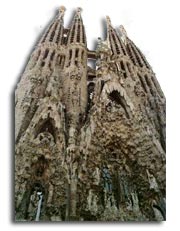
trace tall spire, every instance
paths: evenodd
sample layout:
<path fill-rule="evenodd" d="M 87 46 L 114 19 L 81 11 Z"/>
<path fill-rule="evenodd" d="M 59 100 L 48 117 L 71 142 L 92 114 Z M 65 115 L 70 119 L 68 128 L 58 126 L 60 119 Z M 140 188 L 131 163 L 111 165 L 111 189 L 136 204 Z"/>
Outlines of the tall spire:
<path fill-rule="evenodd" d="M 144 67 L 144 66 L 149 69 L 150 68 L 151 68 L 145 57 L 138 47 L 136 46 L 132 40 L 131 41 L 127 35 L 127 32 L 126 31 L 122 25 L 120 25 L 119 29 L 123 39 L 126 46 L 127 51 L 129 56 L 135 65 L 142 67 Z"/>
<path fill-rule="evenodd" d="M 85 31 L 81 15 L 82 9 L 79 7 L 78 7 L 75 13 L 71 26 L 68 38 L 68 44 L 73 43 L 79 43 L 87 45 L 86 44 L 86 38 Z"/>
<path fill-rule="evenodd" d="M 111 23 L 110 17 L 108 16 L 106 16 L 107 30 L 107 40 L 111 48 L 113 54 L 119 55 L 117 54 L 122 54 L 126 55 L 127 53 L 125 47 L 123 43 L 123 41 L 121 41 L 121 39 L 118 35 L 116 31 L 113 27 Z"/>
<path fill-rule="evenodd" d="M 60 45 L 61 44 L 62 46 L 63 40 L 63 32 L 64 26 L 63 28 L 64 20 L 64 16 L 66 8 L 63 6 L 62 5 L 59 9 L 59 10 L 58 14 L 49 27 L 46 32 L 43 36 L 40 42 L 40 43 L 49 42 L 54 42 Z"/>

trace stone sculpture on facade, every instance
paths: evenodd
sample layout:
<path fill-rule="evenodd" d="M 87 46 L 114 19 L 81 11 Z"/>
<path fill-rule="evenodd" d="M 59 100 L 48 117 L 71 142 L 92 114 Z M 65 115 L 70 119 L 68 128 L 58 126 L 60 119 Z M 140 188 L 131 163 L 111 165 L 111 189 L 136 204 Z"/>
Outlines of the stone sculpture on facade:
<path fill-rule="evenodd" d="M 35 48 L 18 85 L 16 90 L 15 123 L 16 128 L 15 139 L 15 215 L 17 221 L 69 221 L 73 220 L 82 221 L 153 221 L 165 220 L 165 98 L 153 71 L 143 54 L 130 39 L 121 25 L 119 34 L 113 27 L 109 17 L 107 17 L 107 36 L 105 40 L 99 38 L 96 51 L 90 51 L 87 47 L 86 35 L 81 15 L 81 8 L 78 8 L 69 28 L 64 28 L 64 19 L 65 8 L 61 7 L 58 15 L 53 21 Z M 88 66 L 88 60 L 96 60 L 96 68 L 94 69 Z"/>

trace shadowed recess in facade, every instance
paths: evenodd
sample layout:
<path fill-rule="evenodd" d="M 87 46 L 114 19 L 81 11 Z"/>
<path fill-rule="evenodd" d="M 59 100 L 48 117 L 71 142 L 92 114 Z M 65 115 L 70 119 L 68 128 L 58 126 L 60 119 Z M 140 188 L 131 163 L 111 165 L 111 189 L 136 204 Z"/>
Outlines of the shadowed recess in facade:
<path fill-rule="evenodd" d="M 15 217 L 15 221 L 161 221 L 166 219 L 165 204 L 166 191 L 165 168 L 165 97 L 150 65 L 140 50 L 128 36 L 123 26 L 120 26 L 117 31 L 112 25 L 110 18 L 106 16 L 107 32 L 105 40 L 98 38 L 96 50 L 89 50 L 87 46 L 86 35 L 81 13 L 82 9 L 78 7 L 68 28 L 64 28 L 64 21 L 65 7 L 61 7 L 58 14 L 49 26 L 33 51 L 16 90 L 15 117 Z"/>

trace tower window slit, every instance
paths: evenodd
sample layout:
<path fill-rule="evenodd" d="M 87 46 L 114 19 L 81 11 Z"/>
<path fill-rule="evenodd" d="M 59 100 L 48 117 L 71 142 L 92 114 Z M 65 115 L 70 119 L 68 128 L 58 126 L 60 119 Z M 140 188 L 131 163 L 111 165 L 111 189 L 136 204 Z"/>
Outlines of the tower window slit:
<path fill-rule="evenodd" d="M 69 41 L 73 42 L 74 38 L 74 33 L 72 33 L 71 36 L 71 40 Z"/>
<path fill-rule="evenodd" d="M 123 45 L 122 44 L 120 40 L 120 45 L 124 55 L 126 55 L 126 52 Z"/>
<path fill-rule="evenodd" d="M 62 62 L 62 56 L 60 55 L 59 62 L 60 66 Z"/>
<path fill-rule="evenodd" d="M 72 50 L 69 50 L 69 57 L 68 62 L 68 66 L 70 66 L 72 57 Z"/>
<path fill-rule="evenodd" d="M 56 43 L 58 43 L 60 39 L 61 31 L 62 30 L 61 27 L 60 25 L 58 33 L 56 40 Z"/>
<path fill-rule="evenodd" d="M 51 34 L 49 41 L 52 42 L 55 34 L 55 32 L 54 30 Z"/>
<path fill-rule="evenodd" d="M 81 107 L 81 88 L 79 88 L 79 107 Z"/>
<path fill-rule="evenodd" d="M 49 51 L 49 49 L 46 49 L 43 57 L 43 60 L 47 58 Z"/>
<path fill-rule="evenodd" d="M 131 60 L 132 60 L 133 64 L 136 65 L 136 63 L 131 51 L 130 46 L 129 48 L 129 43 L 127 46 L 127 51 L 129 55 Z"/>
<path fill-rule="evenodd" d="M 77 41 L 79 44 L 80 40 L 80 25 L 78 25 L 77 36 Z"/>
<path fill-rule="evenodd" d="M 72 58 L 72 50 L 69 50 L 69 60 L 73 59 Z"/>
<path fill-rule="evenodd" d="M 78 51 L 80 50 L 76 49 L 75 56 L 76 59 L 78 56 Z"/>
<path fill-rule="evenodd" d="M 41 50 L 39 50 L 37 55 L 36 62 L 39 58 L 41 53 Z"/>
<path fill-rule="evenodd" d="M 66 56 L 62 56 L 61 63 L 61 68 L 63 68 L 64 67 L 65 57 Z"/>
<path fill-rule="evenodd" d="M 114 46 L 113 45 L 113 41 L 111 36 L 109 36 L 109 38 L 111 46 L 112 53 L 115 54 Z"/>
<path fill-rule="evenodd" d="M 79 51 L 80 50 L 76 49 L 75 54 L 75 65 L 79 64 L 78 63 L 78 55 Z"/>
<path fill-rule="evenodd" d="M 119 41 L 118 40 L 116 36 L 114 34 L 114 39 L 116 48 L 117 54 L 120 54 L 120 50 L 118 44 Z"/>
<path fill-rule="evenodd" d="M 75 25 L 74 25 L 72 30 L 70 42 L 73 42 L 74 41 L 75 29 Z"/>
<path fill-rule="evenodd" d="M 120 54 L 120 51 L 118 46 L 116 42 L 115 43 L 117 54 Z"/>
<path fill-rule="evenodd" d="M 117 38 L 116 39 L 115 41 L 117 53 L 120 54 L 121 52 L 120 53 L 120 48 L 118 44 L 119 44 L 119 42 Z"/>
<path fill-rule="evenodd" d="M 50 57 L 50 59 L 52 62 L 55 54 L 55 51 L 53 51 Z"/>
<path fill-rule="evenodd" d="M 41 64 L 41 66 L 42 68 L 45 64 L 44 60 Z"/>
<path fill-rule="evenodd" d="M 127 76 L 125 68 L 123 61 L 120 62 L 121 68 L 123 72 L 124 77 L 127 78 Z"/>
<path fill-rule="evenodd" d="M 118 46 L 117 43 L 114 33 L 112 33 L 113 40 L 115 45 L 117 54 L 120 54 L 120 51 Z"/>
<path fill-rule="evenodd" d="M 139 57 L 134 47 L 132 47 L 132 51 L 133 50 L 139 65 L 141 66 L 139 67 L 143 67 L 143 66 Z"/>
<path fill-rule="evenodd" d="M 81 56 L 81 60 L 85 59 L 84 58 L 84 51 L 82 51 Z"/>
<path fill-rule="evenodd" d="M 141 85 L 144 91 L 147 93 L 147 89 L 143 80 L 142 81 L 142 76 L 141 76 L 138 74 L 139 79 L 141 83 Z"/>
<path fill-rule="evenodd" d="M 55 35 L 56 27 L 57 29 L 58 24 L 56 24 L 53 31 L 52 31 L 49 41 L 52 42 Z"/>
<path fill-rule="evenodd" d="M 63 60 L 63 56 L 60 56 L 60 60 L 59 64 L 62 65 Z"/>
<path fill-rule="evenodd" d="M 60 55 L 58 55 L 56 59 L 56 64 L 60 64 Z"/>

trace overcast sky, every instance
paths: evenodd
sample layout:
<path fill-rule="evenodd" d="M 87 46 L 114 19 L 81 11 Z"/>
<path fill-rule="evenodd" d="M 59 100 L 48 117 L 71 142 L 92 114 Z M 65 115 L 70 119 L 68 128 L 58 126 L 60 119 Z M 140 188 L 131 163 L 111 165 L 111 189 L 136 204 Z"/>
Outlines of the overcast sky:
<path fill-rule="evenodd" d="M 112 23 L 116 28 L 122 23 L 127 31 L 128 35 L 145 54 L 158 79 L 167 99 L 168 117 L 168 128 L 167 132 L 168 138 L 167 149 L 169 153 L 167 162 L 170 166 L 167 177 L 169 188 L 167 195 L 171 194 L 168 200 L 168 221 L 165 225 L 149 226 L 149 230 L 157 230 L 162 229 L 169 230 L 179 228 L 179 210 L 178 208 L 180 191 L 178 174 L 180 160 L 179 145 L 179 108 L 180 76 L 179 72 L 180 48 L 180 35 L 179 31 L 180 25 L 180 8 L 178 0 L 75 0 L 0 0 L 0 63 L 1 67 L 0 86 L 1 113 L 0 114 L 1 130 L 0 134 L 1 150 L 0 148 L 1 160 L 0 175 L 2 179 L 1 189 L 0 204 L 1 211 L 0 218 L 5 226 L 3 230 L 14 228 L 10 221 L 10 214 L 13 214 L 12 198 L 13 190 L 13 158 L 12 158 L 14 146 L 13 142 L 14 132 L 14 111 L 13 96 L 14 88 L 20 77 L 29 56 L 39 36 L 48 25 L 55 15 L 55 13 L 60 5 L 66 6 L 65 25 L 67 25 L 74 9 L 79 6 L 83 8 L 82 16 L 86 28 L 86 32 L 88 40 L 88 48 L 92 49 L 97 38 L 103 36 L 103 31 L 102 22 L 108 14 L 111 18 Z M 37 227 L 26 226 L 26 230 L 49 230 L 49 226 Z M 144 226 L 133 226 L 129 227 L 134 231 L 144 230 Z M 16 226 L 17 230 L 24 230 L 23 226 Z M 103 230 L 109 230 L 109 226 L 105 225 Z M 84 227 L 88 230 L 94 227 Z M 119 226 L 112 227 L 119 230 Z M 62 229 L 57 226 L 53 228 Z"/>

